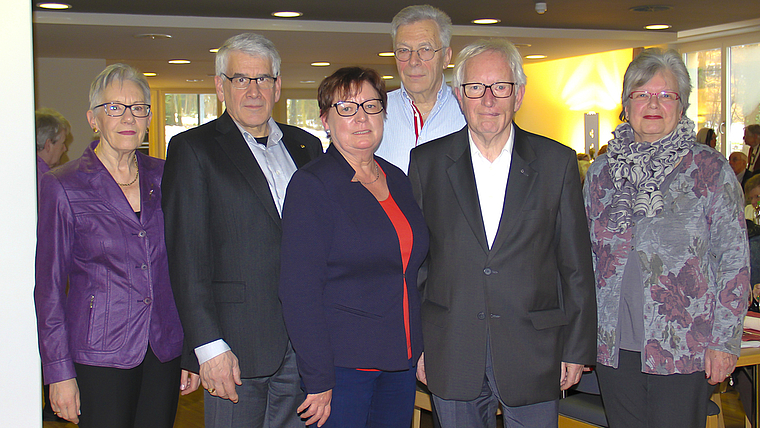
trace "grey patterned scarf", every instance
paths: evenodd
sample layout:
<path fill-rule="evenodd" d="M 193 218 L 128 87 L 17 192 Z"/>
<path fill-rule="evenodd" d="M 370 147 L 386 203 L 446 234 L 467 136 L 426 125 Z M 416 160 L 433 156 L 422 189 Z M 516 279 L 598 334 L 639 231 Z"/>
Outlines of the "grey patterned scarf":
<path fill-rule="evenodd" d="M 629 123 L 620 124 L 613 133 L 614 138 L 608 142 L 608 163 L 615 191 L 613 195 L 608 228 L 616 232 L 625 231 L 631 223 L 633 214 L 642 214 L 648 217 L 653 217 L 663 210 L 664 200 L 659 188 L 665 178 L 677 166 L 681 159 L 695 143 L 694 124 L 690 119 L 683 116 L 672 133 L 655 142 L 635 142 L 633 130 Z"/>

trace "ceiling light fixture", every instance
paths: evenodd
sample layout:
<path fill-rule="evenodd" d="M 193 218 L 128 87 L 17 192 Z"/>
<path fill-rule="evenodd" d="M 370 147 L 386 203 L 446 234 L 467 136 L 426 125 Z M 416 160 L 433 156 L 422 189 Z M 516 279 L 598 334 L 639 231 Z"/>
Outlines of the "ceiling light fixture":
<path fill-rule="evenodd" d="M 170 64 L 190 64 L 191 62 L 190 60 L 184 59 L 175 59 L 167 61 Z"/>
<path fill-rule="evenodd" d="M 157 75 L 157 73 L 153 72 L 143 72 L 143 75 L 146 77 L 156 77 Z"/>
<path fill-rule="evenodd" d="M 314 62 L 309 65 L 316 67 L 326 67 L 332 65 L 328 62 Z"/>
<path fill-rule="evenodd" d="M 484 25 L 495 24 L 501 22 L 501 20 L 500 19 L 490 18 L 484 18 L 482 19 L 476 19 L 470 22 L 474 23 L 472 24 Z"/>
<path fill-rule="evenodd" d="M 377 56 L 384 57 L 393 57 L 395 56 L 394 52 L 381 52 L 377 54 L 379 55 Z"/>
<path fill-rule="evenodd" d="M 38 7 L 43 9 L 60 10 L 64 10 L 72 8 L 72 6 L 68 4 L 62 3 L 56 3 L 47 2 L 43 3 L 38 3 L 37 5 Z"/>
<path fill-rule="evenodd" d="M 146 33 L 142 34 L 135 34 L 134 37 L 140 39 L 140 38 L 156 40 L 157 39 L 168 39 L 172 38 L 172 36 L 168 34 L 152 33 Z"/>
<path fill-rule="evenodd" d="M 547 58 L 547 55 L 539 54 L 531 54 L 533 55 L 528 55 L 524 57 L 527 59 L 543 59 Z"/>
<path fill-rule="evenodd" d="M 546 13 L 547 9 L 547 4 L 548 3 L 539 1 L 535 3 L 535 9 L 538 14 L 542 15 Z"/>
<path fill-rule="evenodd" d="M 192 83 L 203 82 L 203 79 L 186 79 L 187 82 Z"/>
<path fill-rule="evenodd" d="M 213 53 L 217 53 L 219 50 L 219 48 L 213 48 L 208 50 L 210 51 L 208 52 Z"/>
<path fill-rule="evenodd" d="M 447 68 L 452 69 L 455 67 L 455 64 L 449 64 L 448 63 Z"/>
<path fill-rule="evenodd" d="M 671 28 L 673 26 L 666 24 L 652 24 L 654 25 L 649 25 L 645 26 L 645 29 L 652 30 L 663 30 Z"/>
<path fill-rule="evenodd" d="M 280 11 L 276 12 L 273 12 L 271 15 L 275 17 L 284 18 L 293 18 L 302 16 L 303 14 L 302 12 L 292 11 Z"/>
<path fill-rule="evenodd" d="M 390 75 L 383 75 L 382 78 L 384 80 L 390 80 L 394 78 L 394 76 Z"/>
<path fill-rule="evenodd" d="M 317 82 L 313 80 L 312 80 L 302 80 L 298 83 L 305 84 L 312 84 Z"/>

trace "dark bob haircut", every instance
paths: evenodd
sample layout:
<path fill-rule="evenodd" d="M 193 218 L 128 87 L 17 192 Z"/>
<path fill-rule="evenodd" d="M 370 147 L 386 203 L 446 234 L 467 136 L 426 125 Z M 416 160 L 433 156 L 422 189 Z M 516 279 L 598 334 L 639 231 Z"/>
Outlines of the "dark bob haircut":
<path fill-rule="evenodd" d="M 367 82 L 374 88 L 382 101 L 384 108 L 387 104 L 387 95 L 384 81 L 378 72 L 374 69 L 361 67 L 345 67 L 338 70 L 331 75 L 325 78 L 320 84 L 318 90 L 318 103 L 320 110 L 320 116 L 326 116 L 332 106 L 335 102 L 344 100 L 349 97 L 358 93 L 363 83 Z M 382 114 L 385 115 L 385 109 Z"/>

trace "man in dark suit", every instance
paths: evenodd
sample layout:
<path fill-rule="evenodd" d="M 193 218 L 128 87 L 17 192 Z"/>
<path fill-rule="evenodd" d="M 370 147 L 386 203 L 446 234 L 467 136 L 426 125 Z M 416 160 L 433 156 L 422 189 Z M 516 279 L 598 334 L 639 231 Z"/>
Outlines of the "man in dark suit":
<path fill-rule="evenodd" d="M 205 427 L 304 427 L 296 411 L 303 399 L 294 354 L 287 337 L 278 296 L 281 229 L 281 210 L 287 185 L 294 171 L 322 153 L 319 140 L 300 129 L 275 122 L 271 117 L 272 110 L 280 95 L 280 57 L 270 41 L 260 35 L 246 33 L 228 39 L 217 53 L 215 82 L 218 98 L 226 104 L 226 111 L 219 119 L 177 135 L 170 142 L 162 185 L 170 275 L 177 305 L 185 333 L 187 351 L 182 366 L 198 373 L 205 390 Z"/>
<path fill-rule="evenodd" d="M 753 174 L 748 168 L 748 157 L 742 152 L 732 152 L 728 159 L 730 165 L 732 169 L 735 173 L 737 179 L 741 185 L 742 189 L 744 189 L 744 185 L 747 181 Z"/>
<path fill-rule="evenodd" d="M 575 152 L 555 141 L 519 129 L 512 120 L 523 99 L 526 81 L 519 52 L 508 41 L 481 41 L 464 48 L 457 59 L 453 88 L 467 120 L 465 129 L 412 149 L 410 167 L 412 186 L 430 229 L 430 249 L 425 280 L 421 280 L 424 352 L 424 363 L 418 375 L 428 383 L 443 427 L 495 427 L 495 410 L 500 401 L 507 422 L 530 427 L 557 427 L 559 392 L 578 382 L 584 364 L 594 364 L 596 351 L 596 308 L 590 244 Z"/>
<path fill-rule="evenodd" d="M 744 143 L 750 147 L 748 155 L 748 165 L 747 169 L 753 174 L 760 172 L 760 124 L 752 124 L 745 127 L 743 137 Z"/>

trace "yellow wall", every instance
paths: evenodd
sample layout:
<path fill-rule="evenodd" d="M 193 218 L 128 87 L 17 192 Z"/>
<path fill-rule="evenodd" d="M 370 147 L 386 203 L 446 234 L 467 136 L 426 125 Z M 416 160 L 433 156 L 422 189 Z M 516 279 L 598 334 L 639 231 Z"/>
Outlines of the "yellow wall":
<path fill-rule="evenodd" d="M 620 97 L 624 72 L 632 59 L 632 49 L 620 50 L 559 60 L 524 65 L 527 81 L 526 91 L 523 103 L 515 118 L 515 122 L 524 129 L 556 140 L 573 148 L 578 152 L 584 152 L 584 113 L 593 111 L 599 114 L 599 137 L 600 145 L 604 145 L 611 137 L 611 133 L 620 122 L 618 118 L 621 108 Z"/>

